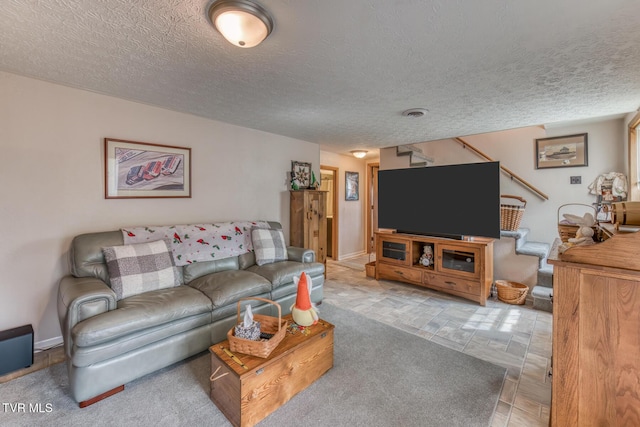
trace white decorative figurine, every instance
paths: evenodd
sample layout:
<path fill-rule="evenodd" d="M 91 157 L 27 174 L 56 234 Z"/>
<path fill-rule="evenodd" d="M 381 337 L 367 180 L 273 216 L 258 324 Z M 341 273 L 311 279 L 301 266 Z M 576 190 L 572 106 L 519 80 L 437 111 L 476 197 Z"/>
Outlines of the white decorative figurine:
<path fill-rule="evenodd" d="M 558 248 L 560 255 L 570 248 L 574 246 L 590 245 L 595 243 L 594 238 L 595 231 L 591 228 L 596 222 L 594 216 L 590 213 L 585 213 L 582 217 L 571 214 L 563 214 L 564 219 L 559 223 L 564 224 L 578 225 L 579 227 L 574 238 L 569 238 L 567 242 L 563 242 Z"/>
<path fill-rule="evenodd" d="M 433 264 L 433 250 L 431 246 L 426 244 L 423 248 L 423 253 L 419 259 L 419 263 L 424 266 L 427 267 Z"/>
<path fill-rule="evenodd" d="M 559 247 L 559 253 L 563 253 L 571 247 L 576 246 L 591 245 L 595 244 L 593 237 L 595 233 L 591 227 L 582 226 L 577 230 L 575 238 L 569 238 L 567 242 L 563 242 Z"/>

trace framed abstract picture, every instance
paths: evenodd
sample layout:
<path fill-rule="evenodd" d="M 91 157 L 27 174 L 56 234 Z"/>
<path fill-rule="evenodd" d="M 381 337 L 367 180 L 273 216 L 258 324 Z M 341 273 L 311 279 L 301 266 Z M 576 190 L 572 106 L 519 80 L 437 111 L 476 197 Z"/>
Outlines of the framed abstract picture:
<path fill-rule="evenodd" d="M 536 169 L 588 166 L 587 133 L 579 134 L 546 138 L 538 139 L 535 140 L 536 160 Z"/>
<path fill-rule="evenodd" d="M 345 201 L 355 201 L 359 200 L 359 172 L 350 172 L 346 171 L 345 174 Z"/>
<path fill-rule="evenodd" d="M 293 182 L 296 184 L 299 189 L 306 189 L 310 187 L 311 183 L 311 163 L 295 161 L 292 161 L 291 177 Z"/>
<path fill-rule="evenodd" d="M 109 199 L 126 198 L 191 198 L 191 149 L 188 148 L 105 138 L 104 143 L 105 169 L 105 198 Z"/>

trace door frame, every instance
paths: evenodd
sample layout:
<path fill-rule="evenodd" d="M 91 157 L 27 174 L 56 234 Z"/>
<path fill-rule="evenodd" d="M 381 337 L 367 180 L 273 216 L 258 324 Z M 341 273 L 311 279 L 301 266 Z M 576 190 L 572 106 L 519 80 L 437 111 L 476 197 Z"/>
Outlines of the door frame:
<path fill-rule="evenodd" d="M 332 253 L 327 255 L 331 257 L 334 261 L 337 261 L 339 252 L 338 250 L 339 244 L 338 240 L 339 232 L 338 234 L 339 224 L 339 207 L 338 203 L 339 199 L 338 195 L 339 191 L 339 168 L 331 166 L 321 164 L 320 167 L 321 170 L 329 170 L 333 172 L 334 187 L 333 192 L 333 206 L 334 210 L 333 214 L 332 241 Z"/>
<path fill-rule="evenodd" d="M 379 162 L 375 162 L 371 163 L 367 163 L 366 186 L 367 189 L 366 194 L 366 236 L 366 240 L 365 245 L 367 254 L 374 252 L 375 254 L 375 241 L 372 240 L 374 236 L 372 231 L 374 227 L 377 229 L 377 224 L 373 224 L 372 218 L 373 200 L 377 200 L 377 192 L 373 185 L 373 181 L 372 177 L 374 168 L 379 168 L 380 166 Z"/>

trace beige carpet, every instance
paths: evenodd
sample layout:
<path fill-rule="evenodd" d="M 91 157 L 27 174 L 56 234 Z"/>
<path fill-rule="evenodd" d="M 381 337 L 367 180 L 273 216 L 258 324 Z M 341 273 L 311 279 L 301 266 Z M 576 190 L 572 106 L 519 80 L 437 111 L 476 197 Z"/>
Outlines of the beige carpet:
<path fill-rule="evenodd" d="M 326 426 L 489 426 L 499 396 L 506 369 L 446 348 L 350 311 L 324 304 L 321 308 L 321 317 L 336 325 L 334 347 L 334 368 L 258 425 L 279 427 L 307 425 Z M 124 391 L 85 409 L 80 409 L 68 395 L 68 383 L 64 363 L 0 385 L 0 395 L 5 404 L 0 410 L 0 424 L 4 426 L 223 426 L 231 425 L 209 399 L 210 355 L 205 353 L 128 384 Z"/>

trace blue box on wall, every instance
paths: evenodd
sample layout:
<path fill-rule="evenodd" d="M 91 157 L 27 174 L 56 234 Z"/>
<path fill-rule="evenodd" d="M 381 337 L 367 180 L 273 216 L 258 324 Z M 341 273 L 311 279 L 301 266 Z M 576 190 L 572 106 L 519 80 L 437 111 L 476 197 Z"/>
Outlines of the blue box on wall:
<path fill-rule="evenodd" d="M 23 326 L 3 331 L 0 332 L 0 375 L 4 375 L 14 371 L 28 367 L 33 364 L 33 355 L 34 335 L 32 325 Z"/>

